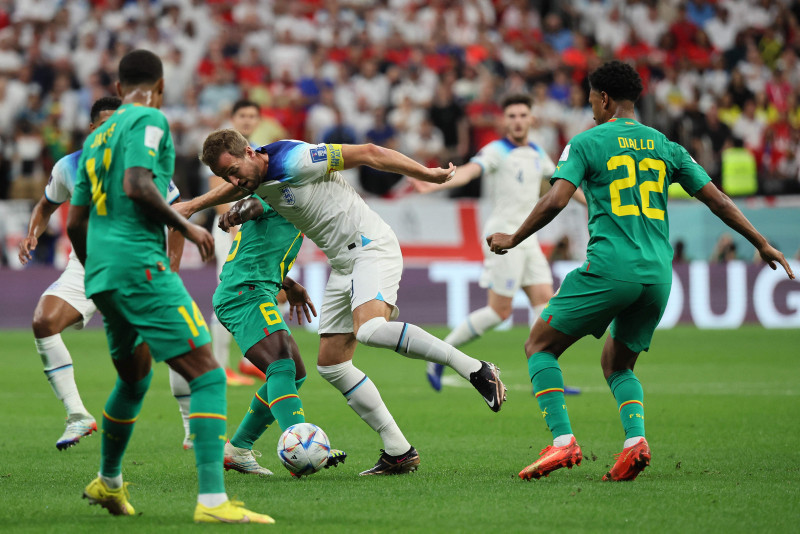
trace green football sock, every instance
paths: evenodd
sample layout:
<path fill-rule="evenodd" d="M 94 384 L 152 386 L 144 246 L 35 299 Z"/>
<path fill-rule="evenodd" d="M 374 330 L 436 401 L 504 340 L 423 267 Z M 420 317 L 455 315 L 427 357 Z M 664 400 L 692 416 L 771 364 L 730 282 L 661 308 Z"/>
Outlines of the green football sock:
<path fill-rule="evenodd" d="M 254 396 L 246 414 L 230 441 L 233 446 L 248 449 L 252 449 L 254 444 L 275 420 L 275 418 L 269 408 L 267 399 L 268 397 L 268 385 L 265 383 Z M 306 379 L 305 376 L 294 381 L 298 391 Z"/>
<path fill-rule="evenodd" d="M 631 369 L 614 373 L 606 380 L 618 404 L 620 418 L 625 431 L 626 439 L 639 436 L 645 437 L 643 398 L 643 389 L 638 379 Z"/>
<path fill-rule="evenodd" d="M 305 422 L 302 402 L 298 394 L 295 381 L 296 375 L 296 369 L 294 361 L 290 358 L 276 360 L 268 366 L 266 373 L 268 390 L 267 397 L 269 408 L 282 430 L 296 424 Z"/>
<path fill-rule="evenodd" d="M 528 360 L 529 373 L 533 387 L 534 394 L 546 423 L 554 438 L 563 435 L 572 434 L 572 431 L 565 402 L 563 376 L 556 357 L 552 353 L 540 352 L 532 355 Z"/>
<path fill-rule="evenodd" d="M 223 450 L 226 439 L 226 376 L 223 369 L 217 368 L 202 375 L 189 382 L 191 390 L 190 418 L 190 430 L 194 443 L 198 480 L 199 493 L 224 493 L 223 466 Z"/>
<path fill-rule="evenodd" d="M 101 465 L 100 472 L 103 476 L 111 478 L 120 475 L 122 459 L 134 427 L 135 422 L 141 409 L 144 397 L 149 387 L 152 376 L 152 368 L 150 373 L 140 381 L 130 384 L 118 378 L 105 406 L 103 414 L 101 449 Z"/>

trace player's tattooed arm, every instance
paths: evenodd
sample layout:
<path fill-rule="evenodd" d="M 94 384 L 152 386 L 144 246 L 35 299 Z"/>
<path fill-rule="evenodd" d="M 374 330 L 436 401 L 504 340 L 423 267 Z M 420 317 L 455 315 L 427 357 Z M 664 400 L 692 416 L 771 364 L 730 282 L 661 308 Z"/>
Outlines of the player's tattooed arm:
<path fill-rule="evenodd" d="M 250 194 L 229 183 L 223 183 L 204 194 L 182 203 L 176 207 L 180 214 L 187 218 L 193 214 L 204 209 L 219 205 L 226 204 L 239 200 Z"/>
<path fill-rule="evenodd" d="M 491 251 L 498 254 L 505 254 L 509 248 L 513 248 L 553 220 L 566 206 L 576 190 L 575 185 L 566 180 L 561 179 L 556 181 L 552 188 L 539 200 L 530 214 L 514 234 L 495 233 L 487 238 L 487 243 Z"/>
<path fill-rule="evenodd" d="M 22 265 L 27 264 L 32 258 L 31 252 L 35 250 L 38 244 L 38 238 L 43 234 L 47 227 L 51 216 L 58 208 L 61 204 L 53 204 L 43 195 L 34 208 L 31 217 L 29 224 L 27 236 L 19 243 L 19 252 L 18 257 Z"/>
<path fill-rule="evenodd" d="M 153 219 L 178 231 L 198 246 L 202 259 L 206 261 L 213 257 L 214 251 L 213 239 L 208 231 L 201 227 L 190 222 L 168 204 L 155 185 L 152 171 L 143 167 L 134 167 L 126 169 L 124 176 L 123 187 L 126 195 L 140 206 Z"/>
<path fill-rule="evenodd" d="M 401 174 L 427 182 L 440 184 L 452 179 L 457 169 L 451 162 L 448 168 L 429 168 L 394 150 L 371 144 L 362 144 L 360 145 L 342 145 L 342 157 L 344 169 L 348 169 L 363 165 L 387 172 Z"/>
<path fill-rule="evenodd" d="M 71 204 L 69 209 L 67 223 L 67 233 L 72 243 L 72 246 L 80 262 L 85 265 L 86 257 L 86 244 L 90 207 L 86 206 Z"/>
<path fill-rule="evenodd" d="M 303 286 L 287 276 L 282 283 L 282 288 L 286 295 L 289 306 L 289 322 L 296 314 L 298 324 L 303 324 L 303 313 L 310 324 L 312 313 L 315 318 L 317 313 L 313 303 L 305 288 Z"/>
<path fill-rule="evenodd" d="M 709 209 L 727 225 L 747 239 L 757 250 L 762 258 L 773 270 L 777 270 L 777 263 L 782 266 L 791 280 L 795 278 L 791 268 L 782 253 L 770 245 L 766 238 L 762 235 L 756 229 L 731 199 L 714 185 L 709 182 L 693 195 L 709 207 Z"/>
<path fill-rule="evenodd" d="M 259 198 L 251 197 L 246 199 L 240 200 L 233 205 L 230 210 L 220 216 L 218 227 L 226 232 L 231 228 L 258 217 L 264 213 L 264 208 Z"/>

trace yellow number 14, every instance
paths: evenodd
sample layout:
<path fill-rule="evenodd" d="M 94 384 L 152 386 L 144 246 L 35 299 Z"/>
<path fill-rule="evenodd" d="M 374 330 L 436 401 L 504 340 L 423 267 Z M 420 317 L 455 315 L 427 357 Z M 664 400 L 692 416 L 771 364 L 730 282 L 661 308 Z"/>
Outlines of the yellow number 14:
<path fill-rule="evenodd" d="M 208 330 L 207 325 L 196 303 L 192 301 L 193 320 L 185 306 L 180 306 L 177 310 L 182 316 L 188 325 L 193 337 L 199 337 L 199 332 L 198 328 L 202 327 Z"/>
<path fill-rule="evenodd" d="M 630 215 L 639 216 L 643 214 L 650 219 L 664 220 L 665 211 L 650 206 L 650 193 L 658 193 L 663 194 L 666 169 L 665 161 L 650 158 L 646 158 L 639 162 L 638 169 L 643 172 L 649 170 L 658 171 L 658 181 L 646 181 L 640 184 L 639 188 L 642 201 L 641 213 L 638 206 L 634 204 L 622 205 L 620 191 L 633 187 L 637 184 L 636 175 L 636 162 L 630 155 L 619 155 L 610 158 L 607 163 L 607 167 L 610 172 L 620 167 L 625 167 L 627 171 L 627 177 L 612 181 L 609 187 L 612 211 L 616 216 L 626 216 Z"/>

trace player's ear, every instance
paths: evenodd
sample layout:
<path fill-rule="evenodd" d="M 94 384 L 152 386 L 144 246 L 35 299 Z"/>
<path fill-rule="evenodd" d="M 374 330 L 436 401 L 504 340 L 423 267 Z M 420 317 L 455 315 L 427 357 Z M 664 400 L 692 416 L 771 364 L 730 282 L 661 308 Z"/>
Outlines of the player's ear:
<path fill-rule="evenodd" d="M 164 78 L 162 77 L 156 82 L 155 87 L 157 93 L 163 95 L 164 89 Z"/>
<path fill-rule="evenodd" d="M 118 80 L 115 84 L 115 86 L 117 94 L 120 98 L 124 98 L 124 95 L 123 95 L 121 83 Z"/>

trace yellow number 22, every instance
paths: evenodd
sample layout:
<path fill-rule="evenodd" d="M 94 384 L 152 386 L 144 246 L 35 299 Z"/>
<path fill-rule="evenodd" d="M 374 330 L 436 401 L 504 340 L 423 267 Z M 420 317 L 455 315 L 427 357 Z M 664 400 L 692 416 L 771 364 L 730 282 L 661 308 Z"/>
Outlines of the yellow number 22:
<path fill-rule="evenodd" d="M 664 210 L 650 207 L 650 193 L 658 193 L 663 194 L 666 169 L 665 161 L 649 158 L 642 159 L 638 166 L 639 171 L 653 170 L 658 172 L 658 181 L 646 181 L 640 184 L 639 188 L 642 200 L 641 213 L 638 206 L 634 204 L 622 205 L 620 191 L 635 186 L 637 182 L 636 177 L 636 162 L 630 155 L 618 155 L 610 158 L 606 164 L 609 171 L 614 170 L 623 165 L 627 171 L 627 176 L 613 181 L 609 186 L 612 211 L 617 216 L 626 216 L 630 215 L 639 216 L 643 213 L 648 218 L 660 220 L 664 220 Z"/>

